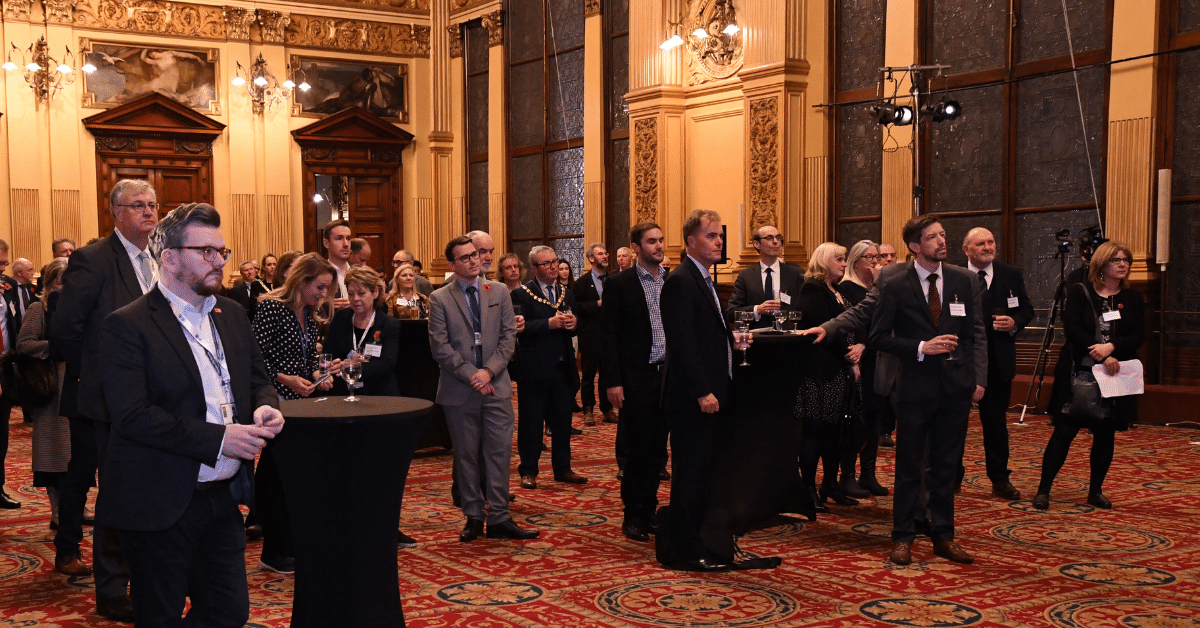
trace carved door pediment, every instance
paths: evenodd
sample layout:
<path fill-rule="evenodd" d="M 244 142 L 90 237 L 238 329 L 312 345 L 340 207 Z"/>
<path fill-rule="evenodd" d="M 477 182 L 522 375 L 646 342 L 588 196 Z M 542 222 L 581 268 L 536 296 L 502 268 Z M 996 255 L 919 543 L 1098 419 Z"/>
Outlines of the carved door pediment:
<path fill-rule="evenodd" d="M 301 146 L 305 161 L 330 161 L 364 163 L 400 163 L 401 151 L 413 141 L 414 135 L 361 107 L 352 107 L 326 117 L 305 127 L 292 131 L 295 141 Z"/>
<path fill-rule="evenodd" d="M 223 133 L 226 125 L 161 94 L 153 93 L 122 105 L 88 117 L 82 120 L 85 127 L 96 136 L 138 136 L 158 138 L 178 138 L 193 142 L 212 142 Z"/>

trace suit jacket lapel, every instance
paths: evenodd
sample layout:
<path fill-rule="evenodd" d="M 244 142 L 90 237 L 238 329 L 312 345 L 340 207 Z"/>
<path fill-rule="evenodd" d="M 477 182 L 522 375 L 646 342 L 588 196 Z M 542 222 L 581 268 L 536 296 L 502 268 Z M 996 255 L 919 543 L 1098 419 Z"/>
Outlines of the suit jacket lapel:
<path fill-rule="evenodd" d="M 685 254 L 685 261 L 689 266 L 689 271 L 699 286 L 702 294 L 706 295 L 710 307 L 710 311 L 715 314 L 721 323 L 722 327 L 725 327 L 724 317 L 720 310 L 716 300 L 712 297 L 715 286 L 711 289 L 700 268 L 692 261 L 691 257 Z M 760 294 L 764 293 L 760 284 L 758 290 Z"/>
<path fill-rule="evenodd" d="M 195 358 L 191 350 L 189 342 L 165 295 L 155 289 L 150 292 L 149 305 L 153 319 L 179 357 L 197 387 L 203 389 L 203 384 Z"/>
<path fill-rule="evenodd" d="M 141 284 L 138 279 L 128 253 L 115 230 L 109 238 L 109 243 L 117 257 L 116 258 L 117 269 L 132 300 L 143 294 Z"/>

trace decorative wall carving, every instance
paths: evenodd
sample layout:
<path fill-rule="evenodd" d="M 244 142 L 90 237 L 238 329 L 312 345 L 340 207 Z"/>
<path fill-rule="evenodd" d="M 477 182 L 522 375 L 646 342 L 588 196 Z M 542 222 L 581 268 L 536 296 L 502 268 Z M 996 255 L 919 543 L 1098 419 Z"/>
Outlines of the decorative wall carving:
<path fill-rule="evenodd" d="M 136 140 L 131 137 L 97 136 L 96 141 L 97 149 L 102 151 L 123 152 L 130 152 L 136 150 L 137 144 Z"/>
<path fill-rule="evenodd" d="M 333 5 L 357 5 L 375 10 L 386 9 L 391 9 L 413 11 L 428 11 L 429 7 L 429 0 L 306 0 L 311 3 Z"/>
<path fill-rule="evenodd" d="M 33 0 L 3 0 L 3 14 L 5 19 L 9 19 L 30 20 L 30 8 Z"/>
<path fill-rule="evenodd" d="M 450 7 L 451 13 L 470 9 L 487 4 L 494 0 L 451 0 Z"/>
<path fill-rule="evenodd" d="M 286 28 L 291 21 L 290 16 L 281 12 L 262 9 L 257 9 L 258 21 L 261 27 L 262 36 L 264 43 L 283 43 Z"/>
<path fill-rule="evenodd" d="M 601 14 L 601 0 L 585 0 L 585 16 L 589 17 Z"/>
<path fill-rule="evenodd" d="M 174 152 L 178 154 L 209 155 L 213 154 L 212 141 L 189 141 L 179 138 L 175 138 Z"/>
<path fill-rule="evenodd" d="M 76 0 L 74 24 L 80 27 L 218 39 L 224 39 L 226 32 L 225 12 L 223 7 L 191 4 L 161 0 Z"/>
<path fill-rule="evenodd" d="M 460 58 L 464 55 L 462 25 L 456 24 L 446 28 L 449 34 L 449 53 L 451 58 Z"/>
<path fill-rule="evenodd" d="M 495 46 L 503 43 L 503 34 L 502 11 L 496 11 L 482 16 L 482 25 L 487 29 L 489 46 Z"/>
<path fill-rule="evenodd" d="M 371 161 L 381 163 L 391 163 L 400 164 L 402 161 L 402 151 L 394 149 L 373 149 L 371 152 Z"/>
<path fill-rule="evenodd" d="M 253 10 L 238 7 L 226 6 L 224 9 L 227 37 L 232 40 L 247 41 L 250 39 L 250 29 L 257 17 Z"/>
<path fill-rule="evenodd" d="M 302 149 L 302 158 L 306 161 L 335 161 L 339 158 L 337 148 L 312 147 L 306 147 Z"/>
<path fill-rule="evenodd" d="M 412 25 L 337 19 L 328 17 L 293 14 L 285 32 L 284 43 L 290 45 L 344 51 L 389 54 L 412 57 L 428 57 L 430 27 Z"/>
<path fill-rule="evenodd" d="M 45 12 L 46 22 L 53 23 L 68 24 L 72 22 L 72 12 L 75 4 L 75 0 L 42 0 Z"/>
<path fill-rule="evenodd" d="M 635 222 L 656 221 L 658 205 L 657 118 L 646 118 L 636 120 L 634 126 L 635 171 L 634 176 L 634 202 Z"/>
<path fill-rule="evenodd" d="M 778 98 L 773 97 L 751 101 L 749 144 L 750 168 L 750 228 L 753 229 L 765 224 L 778 224 L 779 181 L 778 168 L 779 138 Z"/>
<path fill-rule="evenodd" d="M 682 28 L 689 53 L 688 59 L 690 84 L 698 84 L 730 77 L 742 67 L 744 56 L 742 30 L 731 35 L 724 32 L 730 24 L 736 24 L 736 15 L 732 0 L 700 0 L 691 4 L 691 8 Z M 697 29 L 707 33 L 706 37 L 700 38 L 693 34 Z"/>

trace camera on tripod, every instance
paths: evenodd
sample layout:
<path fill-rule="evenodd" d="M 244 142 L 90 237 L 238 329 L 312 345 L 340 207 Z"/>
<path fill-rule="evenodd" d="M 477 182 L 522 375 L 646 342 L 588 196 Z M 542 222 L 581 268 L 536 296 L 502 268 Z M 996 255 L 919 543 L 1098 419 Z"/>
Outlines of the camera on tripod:
<path fill-rule="evenodd" d="M 1081 253 L 1086 262 L 1090 263 L 1092 255 L 1097 248 L 1102 244 L 1109 241 L 1102 234 L 1102 230 L 1100 226 L 1094 226 L 1083 229 L 1079 239 L 1081 249 Z"/>
<path fill-rule="evenodd" d="M 1055 258 L 1056 257 L 1069 257 L 1072 245 L 1070 238 L 1070 228 L 1064 228 L 1054 233 L 1057 243 Z"/>

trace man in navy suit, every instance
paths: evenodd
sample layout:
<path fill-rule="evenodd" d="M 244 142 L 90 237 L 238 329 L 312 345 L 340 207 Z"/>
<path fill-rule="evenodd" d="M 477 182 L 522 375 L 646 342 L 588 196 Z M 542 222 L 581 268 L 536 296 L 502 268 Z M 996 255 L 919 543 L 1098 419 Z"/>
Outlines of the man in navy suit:
<path fill-rule="evenodd" d="M 573 312 L 575 301 L 572 291 L 557 283 L 557 255 L 550 246 L 536 246 L 529 252 L 529 261 L 534 277 L 531 281 L 512 293 L 512 303 L 520 307 L 525 320 L 525 329 L 518 334 L 517 351 L 521 365 L 518 381 L 518 452 L 520 456 L 519 472 L 522 488 L 530 490 L 537 488 L 543 429 L 548 425 L 551 431 L 551 465 L 555 481 L 583 485 L 589 480 L 571 469 L 570 425 L 574 392 L 578 383 L 574 349 L 571 342 L 578 322 Z"/>
<path fill-rule="evenodd" d="M 104 318 L 101 347 L 105 357 L 104 394 L 113 424 L 104 489 L 99 498 L 108 525 L 117 528 L 129 563 L 138 627 L 181 625 L 180 618 L 190 598 L 190 608 L 182 624 L 234 628 L 243 626 L 249 617 L 244 525 L 238 505 L 252 502 L 252 460 L 283 427 L 278 395 L 269 380 L 248 320 L 234 301 L 218 297 L 229 252 L 224 246 L 219 214 L 211 205 L 194 203 L 180 206 L 165 217 L 153 234 L 152 252 L 161 269 L 158 284 L 149 293 Z"/>
<path fill-rule="evenodd" d="M 963 249 L 968 258 L 967 269 L 980 278 L 981 302 L 986 329 L 988 353 L 988 375 L 985 395 L 979 402 L 979 413 L 982 426 L 987 477 L 992 482 L 992 495 L 1011 501 L 1021 499 L 1021 493 L 1010 483 L 1009 446 L 1006 411 L 1010 400 L 1013 380 L 1016 374 L 1016 335 L 1030 323 L 1034 316 L 1034 310 L 1027 294 L 1021 270 L 996 260 L 996 246 L 993 234 L 985 228 L 978 227 L 969 231 L 964 239 Z M 966 472 L 960 463 L 959 484 Z"/>
<path fill-rule="evenodd" d="M 661 294 L 661 314 L 666 343 L 666 372 L 664 388 L 664 412 L 670 422 L 673 478 L 667 524 L 672 545 L 658 560 L 669 566 L 699 571 L 720 571 L 730 568 L 724 557 L 713 556 L 701 538 L 700 531 L 707 513 L 714 438 L 721 413 L 728 411 L 732 396 L 732 336 L 725 321 L 709 268 L 720 260 L 722 252 L 721 216 L 711 210 L 695 210 L 685 222 L 682 228 L 686 251 L 677 268 L 667 276 Z M 660 535 L 659 546 L 665 546 Z"/>
<path fill-rule="evenodd" d="M 103 389 L 103 376 L 108 364 L 101 349 L 102 322 L 108 314 L 130 303 L 149 291 L 156 281 L 156 265 L 148 250 L 149 237 L 159 220 L 156 190 L 146 181 L 129 179 L 116 182 L 109 195 L 115 230 L 109 237 L 74 251 L 63 277 L 64 287 L 48 333 L 67 361 L 67 377 L 63 392 L 62 413 L 71 418 L 72 454 L 60 500 L 60 527 L 55 538 L 57 571 L 74 575 L 87 568 L 79 561 L 79 542 L 82 536 L 81 519 L 89 482 L 99 467 L 99 495 L 105 491 L 106 461 L 111 423 Z M 94 578 L 98 613 L 110 620 L 132 622 L 135 616 L 127 594 L 129 573 L 115 530 L 106 524 L 102 507 L 98 507 L 93 537 Z M 85 451 L 87 433 L 94 433 L 95 451 Z"/>
<path fill-rule="evenodd" d="M 598 370 L 601 366 L 601 309 L 606 282 L 610 277 L 608 270 L 609 255 L 601 243 L 593 243 L 588 248 L 586 256 L 592 268 L 575 282 L 572 289 L 577 305 L 578 325 L 577 329 L 578 345 L 581 364 L 581 399 L 585 425 L 595 425 L 593 411 L 596 405 L 595 383 Z M 617 423 L 612 406 L 601 388 L 599 407 L 606 423 Z"/>
<path fill-rule="evenodd" d="M 3 323 L 0 327 L 3 343 L 0 347 L 0 357 L 14 348 L 20 328 L 20 313 L 18 291 L 20 286 L 14 279 L 0 274 L 0 294 L 4 295 L 0 301 L 0 307 L 4 308 Z M 0 508 L 7 509 L 19 508 L 22 504 L 14 500 L 4 491 L 5 475 L 4 466 L 8 448 L 10 427 L 9 422 L 14 401 L 7 394 L 0 390 L 0 418 L 3 422 L 0 431 Z M 0 240 L 0 273 L 8 267 L 10 259 L 9 246 L 5 240 Z"/>
<path fill-rule="evenodd" d="M 726 310 L 726 320 L 732 322 L 737 311 L 752 311 L 755 315 L 755 322 L 751 324 L 751 328 L 770 327 L 772 312 L 799 309 L 791 303 L 798 295 L 804 282 L 803 271 L 797 266 L 787 263 L 782 259 L 783 237 L 774 225 L 763 225 L 756 230 L 751 242 L 760 255 L 760 262 L 741 271 L 735 281 L 733 292 Z"/>
<path fill-rule="evenodd" d="M 977 276 L 961 268 L 942 263 L 946 256 L 945 233 L 936 215 L 921 215 L 906 222 L 902 236 L 916 262 L 883 284 L 873 320 L 870 343 L 897 358 L 899 368 L 896 383 L 897 439 L 891 562 L 902 565 L 910 563 L 924 464 L 928 458 L 929 472 L 925 480 L 935 554 L 956 562 L 973 563 L 972 557 L 955 543 L 953 486 L 962 457 L 971 403 L 982 398 L 987 382 L 987 349 Z"/>

